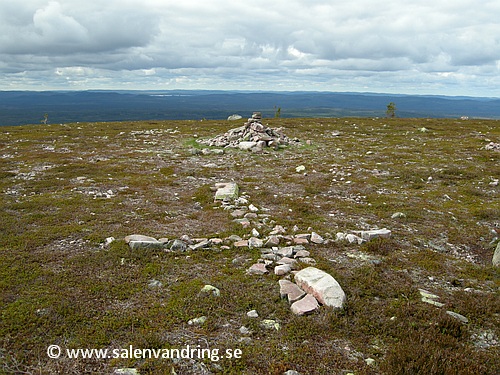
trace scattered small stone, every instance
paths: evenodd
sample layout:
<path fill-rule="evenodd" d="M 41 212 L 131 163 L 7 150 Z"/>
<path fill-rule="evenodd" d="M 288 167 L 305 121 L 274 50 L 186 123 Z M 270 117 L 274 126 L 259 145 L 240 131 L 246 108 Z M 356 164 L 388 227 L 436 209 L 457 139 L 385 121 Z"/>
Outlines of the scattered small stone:
<path fill-rule="evenodd" d="M 310 237 L 310 241 L 315 244 L 322 244 L 324 241 L 323 237 L 322 237 L 318 234 L 316 232 L 312 232 Z"/>
<path fill-rule="evenodd" d="M 421 297 L 421 301 L 439 307 L 443 307 L 445 304 L 442 303 L 437 301 L 440 297 L 431 293 L 432 292 L 427 291 L 423 289 L 419 289 L 419 290 Z"/>
<path fill-rule="evenodd" d="M 248 312 L 247 311 L 247 316 L 250 318 L 258 318 L 259 316 L 257 311 L 256 310 L 252 310 Z"/>
<path fill-rule="evenodd" d="M 105 239 L 104 246 L 108 246 L 115 241 L 115 238 L 113 237 L 109 237 Z"/>
<path fill-rule="evenodd" d="M 310 252 L 306 250 L 300 250 L 296 252 L 294 256 L 296 259 L 299 258 L 303 258 L 308 257 L 310 256 Z"/>
<path fill-rule="evenodd" d="M 295 170 L 296 170 L 297 174 L 298 173 L 305 171 L 305 169 L 306 169 L 304 165 L 299 165 L 301 166 L 297 166 Z"/>
<path fill-rule="evenodd" d="M 207 318 L 206 316 L 202 316 L 197 318 L 191 319 L 188 321 L 188 325 L 202 325 L 206 322 Z"/>
<path fill-rule="evenodd" d="M 391 215 L 392 220 L 393 219 L 404 218 L 406 218 L 406 214 L 401 212 L 397 212 Z"/>
<path fill-rule="evenodd" d="M 139 371 L 137 369 L 133 368 L 122 368 L 118 369 L 115 369 L 113 373 L 115 375 L 139 375 Z"/>
<path fill-rule="evenodd" d="M 236 247 L 248 247 L 249 245 L 249 244 L 248 240 L 239 240 L 241 241 L 237 241 L 233 243 L 233 246 Z"/>
<path fill-rule="evenodd" d="M 291 268 L 290 265 L 286 264 L 282 265 L 279 265 L 274 268 L 274 271 L 275 275 L 279 276 L 283 276 L 286 275 L 291 272 Z"/>
<path fill-rule="evenodd" d="M 301 375 L 300 373 L 294 370 L 290 370 L 286 371 L 283 375 Z"/>
<path fill-rule="evenodd" d="M 368 366 L 373 366 L 375 364 L 375 360 L 371 358 L 367 358 L 366 357 L 365 362 Z"/>
<path fill-rule="evenodd" d="M 181 240 L 178 239 L 174 239 L 176 240 L 173 240 L 171 245 L 169 250 L 182 252 L 186 251 L 188 246 L 187 243 Z"/>
<path fill-rule="evenodd" d="M 276 247 L 278 246 L 280 242 L 280 238 L 279 237 L 275 235 L 271 235 L 267 240 L 264 245 L 264 247 L 269 248 Z"/>
<path fill-rule="evenodd" d="M 281 327 L 279 323 L 279 322 L 270 319 L 266 319 L 261 322 L 261 326 L 266 329 L 274 329 L 278 331 Z"/>
<path fill-rule="evenodd" d="M 305 264 L 313 266 L 316 264 L 316 260 L 310 257 L 300 257 L 302 258 L 298 258 L 298 261 Z"/>
<path fill-rule="evenodd" d="M 251 332 L 247 327 L 243 326 L 239 328 L 239 330 L 241 334 L 246 335 L 252 334 L 251 333 Z"/>
<path fill-rule="evenodd" d="M 155 279 L 153 279 L 148 283 L 148 287 L 153 288 L 157 288 L 162 287 L 162 283 L 159 281 Z"/>
<path fill-rule="evenodd" d="M 264 244 L 263 242 L 264 241 L 260 239 L 255 237 L 251 237 L 248 241 L 248 246 L 250 249 L 257 248 L 262 248 Z"/>
<path fill-rule="evenodd" d="M 252 204 L 251 203 L 248 207 L 249 210 L 253 212 L 257 212 L 260 210 L 257 207 Z"/>
<path fill-rule="evenodd" d="M 211 285 L 206 284 L 201 290 L 200 293 L 204 295 L 210 295 L 210 294 L 216 297 L 219 297 L 220 295 L 220 290 L 217 288 Z"/>
<path fill-rule="evenodd" d="M 464 316 L 460 314 L 456 313 L 452 311 L 446 311 L 447 314 L 457 319 L 463 323 L 467 324 L 469 322 L 467 318 Z"/>

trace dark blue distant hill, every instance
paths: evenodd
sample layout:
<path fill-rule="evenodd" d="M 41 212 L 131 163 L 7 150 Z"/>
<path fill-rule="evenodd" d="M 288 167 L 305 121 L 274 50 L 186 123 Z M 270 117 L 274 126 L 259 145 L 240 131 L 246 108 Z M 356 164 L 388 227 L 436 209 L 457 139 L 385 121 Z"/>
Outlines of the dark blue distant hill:
<path fill-rule="evenodd" d="M 254 111 L 261 111 L 265 117 L 273 117 L 277 108 L 281 108 L 281 117 L 346 117 L 350 116 L 369 117 L 384 117 L 388 102 L 396 103 L 398 117 L 451 118 L 465 116 L 472 118 L 487 118 L 500 119 L 500 98 L 493 98 L 399 95 L 362 93 L 307 92 L 260 92 L 193 90 L 172 90 L 168 91 L 58 91 L 33 92 L 29 91 L 0 91 L 0 125 L 39 124 L 47 112 L 49 123 L 155 120 L 170 119 L 226 119 L 230 114 L 238 113 L 244 117 L 248 116 Z"/>

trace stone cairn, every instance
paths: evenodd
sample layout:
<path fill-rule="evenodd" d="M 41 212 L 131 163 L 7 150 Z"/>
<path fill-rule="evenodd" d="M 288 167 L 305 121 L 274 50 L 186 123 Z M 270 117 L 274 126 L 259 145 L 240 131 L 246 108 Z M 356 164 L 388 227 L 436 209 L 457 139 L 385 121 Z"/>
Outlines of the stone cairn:
<path fill-rule="evenodd" d="M 198 143 L 209 146 L 216 147 L 223 147 L 238 148 L 242 150 L 248 150 L 256 152 L 261 152 L 267 147 L 276 149 L 281 145 L 288 145 L 291 141 L 287 136 L 283 134 L 282 128 L 278 128 L 274 129 L 262 124 L 262 117 L 261 112 L 254 112 L 251 118 L 248 119 L 243 126 L 236 128 L 230 130 L 226 133 L 210 139 L 203 139 L 197 140 Z"/>

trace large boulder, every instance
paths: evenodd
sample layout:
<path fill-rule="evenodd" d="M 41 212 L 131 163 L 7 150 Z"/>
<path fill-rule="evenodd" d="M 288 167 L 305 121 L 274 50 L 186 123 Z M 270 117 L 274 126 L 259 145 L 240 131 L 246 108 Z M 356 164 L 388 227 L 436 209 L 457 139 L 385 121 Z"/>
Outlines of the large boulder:
<path fill-rule="evenodd" d="M 296 284 L 307 293 L 313 295 L 321 304 L 336 308 L 342 308 L 346 300 L 345 293 L 337 281 L 329 274 L 314 267 L 308 267 L 296 273 L 294 279 Z"/>

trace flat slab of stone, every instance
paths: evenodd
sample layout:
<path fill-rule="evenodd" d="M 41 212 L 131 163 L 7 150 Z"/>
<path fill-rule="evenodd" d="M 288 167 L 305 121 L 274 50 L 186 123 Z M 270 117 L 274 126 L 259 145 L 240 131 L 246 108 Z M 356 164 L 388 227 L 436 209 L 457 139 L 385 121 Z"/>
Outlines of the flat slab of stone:
<path fill-rule="evenodd" d="M 130 235 L 125 237 L 125 242 L 129 244 L 130 249 L 134 250 L 141 249 L 161 249 L 165 247 L 164 241 L 159 241 L 155 238 L 148 236 L 137 234 L 133 234 L 135 235 Z"/>
<path fill-rule="evenodd" d="M 343 290 L 337 281 L 329 274 L 314 267 L 308 267 L 296 273 L 294 278 L 295 282 L 301 289 L 315 297 L 321 304 L 336 308 L 343 308 L 346 298 L 346 296 Z"/>
<path fill-rule="evenodd" d="M 132 241 L 149 241 L 149 242 L 153 241 L 157 241 L 157 239 L 152 237 L 138 234 L 132 234 L 134 235 L 129 235 L 124 238 L 125 242 L 128 243 Z"/>
<path fill-rule="evenodd" d="M 290 281 L 285 279 L 281 279 L 280 281 L 279 279 L 280 290 L 280 294 L 281 298 L 287 298 L 289 302 L 289 303 L 293 303 L 298 300 L 302 298 L 306 293 L 301 289 L 294 283 Z"/>
<path fill-rule="evenodd" d="M 156 240 L 154 241 L 130 241 L 128 244 L 131 250 L 146 249 L 163 249 L 166 245 L 162 242 Z"/>
<path fill-rule="evenodd" d="M 292 312 L 296 315 L 303 315 L 311 313 L 315 311 L 319 308 L 319 305 L 316 299 L 313 295 L 309 294 L 308 293 L 305 297 L 293 303 L 290 308 Z"/>
<path fill-rule="evenodd" d="M 363 240 L 368 241 L 379 237 L 384 238 L 390 238 L 391 234 L 391 231 L 385 228 L 381 229 L 364 231 L 360 231 L 360 236 Z"/>
<path fill-rule="evenodd" d="M 214 186 L 217 188 L 215 195 L 215 200 L 236 200 L 238 197 L 239 192 L 239 188 L 237 184 L 235 183 L 230 182 L 226 183 L 219 183 Z"/>
<path fill-rule="evenodd" d="M 267 269 L 265 264 L 261 263 L 257 263 L 253 265 L 247 270 L 247 274 L 254 275 L 263 275 L 268 273 L 269 272 Z"/>

